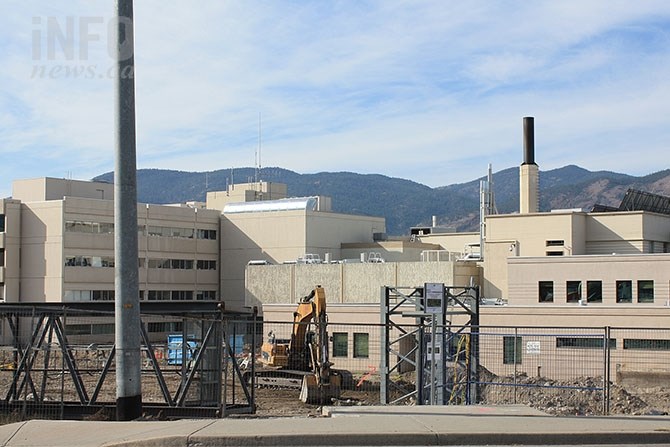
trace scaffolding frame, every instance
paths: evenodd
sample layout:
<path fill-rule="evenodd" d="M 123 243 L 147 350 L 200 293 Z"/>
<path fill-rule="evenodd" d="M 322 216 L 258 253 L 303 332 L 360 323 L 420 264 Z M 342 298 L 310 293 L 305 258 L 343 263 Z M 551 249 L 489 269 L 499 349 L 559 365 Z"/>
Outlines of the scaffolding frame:
<path fill-rule="evenodd" d="M 456 388 L 464 390 L 463 404 L 473 404 L 477 402 L 477 391 L 479 360 L 479 287 L 443 286 L 444 305 L 440 313 L 430 312 L 426 304 L 424 287 L 400 287 L 382 286 L 381 291 L 381 321 L 382 325 L 380 370 L 381 374 L 380 404 L 453 404 Z M 403 381 L 397 381 L 404 365 L 414 370 L 414 388 L 408 388 Z M 456 340 L 466 340 L 465 357 L 458 348 L 455 355 L 451 355 L 450 349 Z M 452 325 L 452 318 L 459 315 L 464 319 L 464 324 Z M 415 322 L 412 326 L 400 320 L 413 317 Z M 463 371 L 462 377 L 458 380 L 456 371 Z M 447 374 L 447 366 L 451 367 L 454 374 Z M 435 355 L 438 345 L 440 356 Z"/>

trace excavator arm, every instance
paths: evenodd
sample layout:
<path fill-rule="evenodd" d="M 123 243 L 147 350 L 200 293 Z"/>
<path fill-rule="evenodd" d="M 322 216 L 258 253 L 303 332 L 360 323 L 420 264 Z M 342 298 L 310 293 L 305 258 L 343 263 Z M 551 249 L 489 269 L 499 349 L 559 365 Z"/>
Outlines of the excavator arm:
<path fill-rule="evenodd" d="M 280 366 L 280 369 L 261 372 L 261 376 L 268 383 L 278 383 L 274 377 L 279 377 L 283 374 L 287 374 L 293 377 L 301 377 L 301 386 L 300 399 L 307 403 L 325 403 L 330 402 L 331 398 L 339 398 L 340 394 L 341 378 L 340 372 L 331 369 L 332 364 L 329 359 L 329 338 L 327 330 L 328 319 L 326 309 L 326 298 L 325 291 L 321 286 L 317 286 L 308 295 L 302 298 L 293 314 L 293 323 L 291 337 L 288 345 L 275 342 L 268 342 L 263 344 L 262 352 L 268 366 Z"/>
<path fill-rule="evenodd" d="M 331 369 L 332 364 L 329 359 L 329 339 L 327 329 L 328 319 L 326 309 L 326 298 L 325 291 L 321 286 L 317 286 L 311 293 L 303 298 L 294 314 L 293 332 L 289 352 L 289 365 L 292 360 L 299 362 L 305 362 L 302 369 L 311 373 L 304 376 L 300 396 L 302 402 L 315 403 L 324 403 L 335 397 L 339 397 L 341 381 L 340 376 Z M 307 332 L 311 321 L 314 325 L 314 333 Z"/>

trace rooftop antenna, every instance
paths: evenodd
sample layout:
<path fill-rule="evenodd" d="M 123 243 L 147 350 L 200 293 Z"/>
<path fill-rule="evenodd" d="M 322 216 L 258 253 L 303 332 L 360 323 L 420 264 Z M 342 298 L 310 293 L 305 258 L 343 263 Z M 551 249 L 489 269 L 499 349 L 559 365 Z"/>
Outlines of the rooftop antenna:
<path fill-rule="evenodd" d="M 493 180 L 492 165 L 489 163 L 486 179 L 480 181 L 480 229 L 479 233 L 480 237 L 480 241 L 479 245 L 480 249 L 480 256 L 483 260 L 484 249 L 484 245 L 486 241 L 486 216 L 493 214 L 497 214 L 497 212 L 494 200 L 493 187 Z"/>
<path fill-rule="evenodd" d="M 262 200 L 261 172 L 261 166 L 262 144 L 262 123 L 261 112 L 259 112 L 258 119 L 258 145 L 256 155 L 256 163 L 255 182 L 257 186 L 260 200 Z"/>
<path fill-rule="evenodd" d="M 498 214 L 497 205 L 496 207 L 495 199 L 494 184 L 493 179 L 492 164 L 488 163 L 488 174 L 487 179 L 489 184 L 489 188 L 490 200 L 488 214 Z"/>

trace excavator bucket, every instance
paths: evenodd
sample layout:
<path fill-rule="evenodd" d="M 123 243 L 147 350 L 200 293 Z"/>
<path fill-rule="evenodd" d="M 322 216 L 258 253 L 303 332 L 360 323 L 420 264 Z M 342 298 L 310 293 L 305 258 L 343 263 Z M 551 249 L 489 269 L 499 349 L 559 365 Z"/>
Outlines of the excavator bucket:
<path fill-rule="evenodd" d="M 303 377 L 300 395 L 300 400 L 305 403 L 314 404 L 326 404 L 331 403 L 332 399 L 336 399 L 340 397 L 341 381 L 339 374 L 330 376 L 329 384 L 320 384 L 318 377 L 314 374 L 308 374 Z"/>

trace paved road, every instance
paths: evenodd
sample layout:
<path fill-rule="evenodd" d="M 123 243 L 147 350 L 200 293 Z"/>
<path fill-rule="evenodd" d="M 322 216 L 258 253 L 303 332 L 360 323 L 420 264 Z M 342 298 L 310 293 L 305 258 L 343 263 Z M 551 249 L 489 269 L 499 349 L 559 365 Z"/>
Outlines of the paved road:
<path fill-rule="evenodd" d="M 117 422 L 29 421 L 0 427 L 0 446 L 22 447 L 63 446 L 73 447 L 112 446 L 152 446 L 185 447 L 272 445 L 300 446 L 353 445 L 363 446 L 384 445 L 596 445 L 604 444 L 627 445 L 670 444 L 670 416 L 640 417 L 555 417 L 521 406 L 492 407 L 484 406 L 458 407 L 424 407 L 332 407 L 324 409 L 325 417 L 313 418 L 294 418 L 191 420 L 181 420 L 169 422 Z"/>

